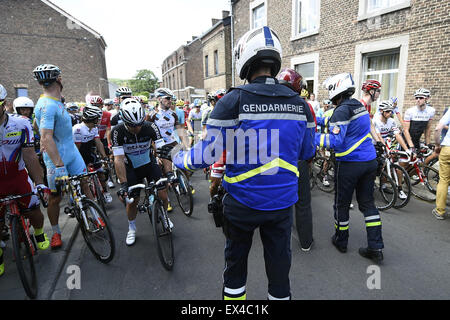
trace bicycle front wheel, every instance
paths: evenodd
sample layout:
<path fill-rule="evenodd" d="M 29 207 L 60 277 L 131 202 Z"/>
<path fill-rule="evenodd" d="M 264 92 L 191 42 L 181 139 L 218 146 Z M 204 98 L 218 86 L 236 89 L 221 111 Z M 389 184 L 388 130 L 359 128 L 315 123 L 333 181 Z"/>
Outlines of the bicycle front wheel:
<path fill-rule="evenodd" d="M 181 170 L 177 170 L 178 184 L 173 188 L 179 205 L 183 213 L 188 217 L 192 215 L 193 211 L 193 205 L 194 201 L 193 200 L 192 189 L 186 176 Z"/>
<path fill-rule="evenodd" d="M 380 176 L 377 176 L 375 180 L 374 195 L 375 204 L 378 210 L 384 211 L 389 209 L 393 207 L 397 200 L 398 196 L 398 192 L 397 187 L 394 181 L 387 175 L 385 171 L 382 171 Z"/>
<path fill-rule="evenodd" d="M 434 167 L 425 165 L 423 171 L 426 177 L 426 179 L 425 183 L 428 190 L 436 196 L 437 186 L 439 183 L 439 171 Z"/>
<path fill-rule="evenodd" d="M 97 260 L 103 263 L 108 263 L 113 259 L 115 252 L 115 240 L 108 219 L 100 207 L 93 201 L 89 199 L 82 199 L 82 209 L 79 213 L 78 222 L 79 222 L 83 237 L 88 247 Z"/>
<path fill-rule="evenodd" d="M 152 222 L 154 233 L 155 238 L 157 245 L 157 249 L 159 258 L 164 268 L 169 271 L 173 269 L 174 261 L 174 251 L 172 237 L 172 232 L 168 216 L 160 200 L 155 200 L 151 210 L 152 214 Z"/>
<path fill-rule="evenodd" d="M 14 255 L 17 268 L 23 287 L 27 295 L 31 299 L 35 299 L 37 296 L 37 280 L 33 257 L 32 240 L 27 235 L 22 225 L 20 217 L 14 216 L 11 221 L 11 235 Z"/>
<path fill-rule="evenodd" d="M 391 167 L 391 176 L 395 179 L 393 179 L 397 186 L 397 187 L 401 187 L 402 195 L 399 190 L 397 202 L 392 206 L 397 209 L 405 207 L 408 203 L 410 199 L 411 195 L 411 183 L 410 178 L 406 170 L 401 166 L 394 163 Z M 401 179 L 401 184 L 399 183 Z"/>
<path fill-rule="evenodd" d="M 103 190 L 100 184 L 100 182 L 98 176 L 94 176 L 93 179 L 93 184 L 94 182 L 96 200 L 107 217 L 106 203 L 106 200 L 103 194 Z"/>

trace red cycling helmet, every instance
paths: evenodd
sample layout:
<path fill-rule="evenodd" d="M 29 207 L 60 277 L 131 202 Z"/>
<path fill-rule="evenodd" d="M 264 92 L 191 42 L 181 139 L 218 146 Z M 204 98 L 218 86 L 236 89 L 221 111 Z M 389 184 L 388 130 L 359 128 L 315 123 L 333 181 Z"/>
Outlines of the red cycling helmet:
<path fill-rule="evenodd" d="M 99 106 L 103 105 L 103 99 L 99 96 L 91 96 L 89 100 L 90 105 L 95 106 Z"/>
<path fill-rule="evenodd" d="M 380 88 L 381 88 L 381 83 L 378 81 L 373 79 L 369 79 L 364 82 L 362 86 L 362 90 L 368 92 L 371 90 L 376 90 Z"/>
<path fill-rule="evenodd" d="M 303 86 L 303 78 L 299 73 L 292 69 L 283 69 L 280 73 L 277 78 L 280 84 L 288 85 L 292 89 L 300 94 Z"/>

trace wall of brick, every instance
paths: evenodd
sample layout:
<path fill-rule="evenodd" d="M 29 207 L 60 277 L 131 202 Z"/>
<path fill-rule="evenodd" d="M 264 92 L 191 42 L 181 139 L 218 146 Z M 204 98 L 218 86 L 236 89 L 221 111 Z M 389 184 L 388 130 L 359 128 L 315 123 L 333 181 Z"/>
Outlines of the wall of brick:
<path fill-rule="evenodd" d="M 86 30 L 68 21 L 66 17 L 51 8 L 41 1 L 37 0 L 1 0 L 0 5 L 0 19 L 1 23 L 0 40 L 2 47 L 0 58 L 0 81 L 7 89 L 9 98 L 15 98 L 14 84 L 28 84 L 29 97 L 36 101 L 42 92 L 41 88 L 34 79 L 32 72 L 37 65 L 44 63 L 50 63 L 61 67 L 64 87 L 63 93 L 67 101 L 84 101 L 85 95 L 89 92 L 100 93 L 104 98 L 108 96 L 108 86 L 106 81 L 100 80 L 100 78 L 107 79 L 104 42 Z"/>
<path fill-rule="evenodd" d="M 402 35 L 409 35 L 405 89 L 404 96 L 400 97 L 404 102 L 404 109 L 411 106 L 415 105 L 413 94 L 416 89 L 423 87 L 430 89 L 432 93 L 431 105 L 435 107 L 438 112 L 437 117 L 441 117 L 444 107 L 450 105 L 450 36 L 450 2 L 445 0 L 411 0 L 409 7 L 364 20 L 358 21 L 359 0 L 320 0 L 320 33 L 292 41 L 292 1 L 284 0 L 267 0 L 267 17 L 268 25 L 275 30 L 280 37 L 283 49 L 283 67 L 290 67 L 292 59 L 297 56 L 313 53 L 319 53 L 319 71 L 318 80 L 320 84 L 331 75 L 343 72 L 349 72 L 353 73 L 362 66 L 355 66 L 355 46 Z M 234 40 L 235 44 L 244 33 L 249 30 L 249 9 L 251 0 L 238 0 L 233 7 L 235 16 L 234 31 Z M 320 88 L 317 99 L 322 100 L 327 98 L 327 91 Z M 236 75 L 236 85 L 242 83 Z"/>

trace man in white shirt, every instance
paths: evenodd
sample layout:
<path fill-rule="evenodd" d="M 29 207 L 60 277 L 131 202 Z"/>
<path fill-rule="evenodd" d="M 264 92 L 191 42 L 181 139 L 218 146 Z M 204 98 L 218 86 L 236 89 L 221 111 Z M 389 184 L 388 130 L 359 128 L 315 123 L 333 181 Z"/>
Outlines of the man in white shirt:
<path fill-rule="evenodd" d="M 310 100 L 308 101 L 311 105 L 312 106 L 315 113 L 316 114 L 318 113 L 320 108 L 320 104 L 319 102 L 315 100 L 315 95 L 316 94 L 312 93 L 310 95 Z"/>
<path fill-rule="evenodd" d="M 450 122 L 450 110 L 448 110 L 441 119 L 435 130 L 435 151 L 439 156 L 439 183 L 437 187 L 436 198 L 436 208 L 431 211 L 437 219 L 441 220 L 445 218 L 447 197 L 448 189 L 450 182 L 450 130 L 448 130 L 444 138 L 441 143 L 441 133 L 444 128 L 449 126 Z"/>

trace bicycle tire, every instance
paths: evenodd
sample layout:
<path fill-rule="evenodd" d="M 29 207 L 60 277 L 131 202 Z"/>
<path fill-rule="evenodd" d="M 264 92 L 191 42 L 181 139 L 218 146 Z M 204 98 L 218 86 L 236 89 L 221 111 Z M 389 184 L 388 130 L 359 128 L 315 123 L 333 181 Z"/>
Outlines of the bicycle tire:
<path fill-rule="evenodd" d="M 169 271 L 173 270 L 174 262 L 174 251 L 172 237 L 172 231 L 165 226 L 169 224 L 167 220 L 168 219 L 167 212 L 165 212 L 162 202 L 158 199 L 155 199 L 151 211 L 151 220 L 154 233 L 155 240 L 157 245 L 158 256 L 164 268 Z"/>
<path fill-rule="evenodd" d="M 178 184 L 178 188 L 173 188 L 175 194 L 177 199 L 177 201 L 182 211 L 185 215 L 189 217 L 192 215 L 194 206 L 194 202 L 192 193 L 192 189 L 186 176 L 182 171 L 177 169 L 177 176 L 179 180 Z M 181 196 L 182 197 L 187 199 L 188 203 L 187 204 L 183 203 Z"/>
<path fill-rule="evenodd" d="M 378 210 L 383 211 L 387 210 L 393 207 L 397 200 L 398 196 L 397 186 L 393 180 L 389 177 L 385 171 L 382 171 L 380 175 L 376 177 L 375 181 L 374 196 L 374 201 L 376 206 Z M 385 188 L 382 188 L 384 184 Z M 393 196 L 387 196 L 391 194 Z"/>
<path fill-rule="evenodd" d="M 17 216 L 13 216 L 11 220 L 11 235 L 14 255 L 17 268 L 23 287 L 27 295 L 31 299 L 36 299 L 38 291 L 37 288 L 37 280 L 32 251 L 30 247 L 27 242 L 27 237 L 21 222 Z M 25 270 L 25 268 L 29 268 L 29 270 Z"/>
<path fill-rule="evenodd" d="M 403 191 L 406 195 L 406 199 L 400 199 L 400 197 L 397 198 L 397 202 L 392 206 L 396 209 L 399 209 L 405 207 L 409 202 L 411 197 L 412 191 L 411 183 L 410 178 L 406 170 L 401 166 L 397 164 L 393 164 L 390 169 L 394 171 L 393 172 L 392 174 L 396 174 L 398 173 L 394 170 L 399 170 L 401 171 L 403 176 L 402 181 L 402 186 L 401 186 Z"/>
<path fill-rule="evenodd" d="M 96 200 L 107 217 L 106 203 L 106 200 L 103 194 L 100 184 L 98 176 L 95 175 L 93 178 L 95 191 Z"/>
<path fill-rule="evenodd" d="M 316 175 L 316 183 L 319 189 L 324 192 L 329 193 L 330 193 L 334 192 L 335 188 L 334 178 L 335 168 L 334 162 L 330 161 L 324 161 L 328 159 L 322 158 L 321 159 L 320 166 L 320 170 Z M 327 176 L 329 184 L 328 186 L 324 185 L 323 182 L 324 177 L 323 168 L 325 163 L 327 163 L 327 170 L 325 174 Z"/>
<path fill-rule="evenodd" d="M 114 258 L 115 252 L 115 241 L 113 233 L 111 229 L 109 221 L 107 217 L 97 203 L 89 199 L 82 199 L 82 205 L 88 219 L 90 227 L 94 227 L 93 230 L 87 230 L 84 222 L 81 216 L 81 212 L 78 212 L 77 217 L 78 222 L 84 239 L 89 249 L 96 259 L 105 264 L 110 262 Z M 105 254 L 97 252 L 98 251 L 93 244 L 93 242 L 90 237 L 100 231 L 105 231 L 105 229 L 109 239 L 105 242 L 109 243 L 109 252 Z M 104 226 L 101 226 L 96 218 L 91 216 L 93 215 L 89 208 L 93 208 L 102 220 Z"/>
<path fill-rule="evenodd" d="M 439 182 L 439 171 L 435 168 L 431 166 L 425 165 L 423 171 L 426 178 L 425 184 L 428 189 L 432 194 L 436 195 L 437 190 L 437 186 Z"/>

